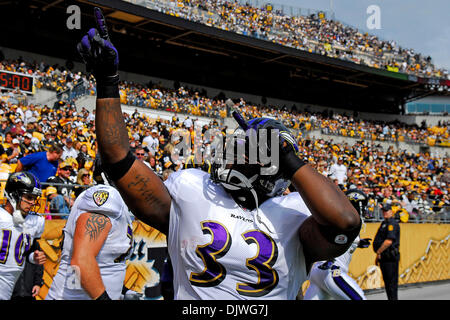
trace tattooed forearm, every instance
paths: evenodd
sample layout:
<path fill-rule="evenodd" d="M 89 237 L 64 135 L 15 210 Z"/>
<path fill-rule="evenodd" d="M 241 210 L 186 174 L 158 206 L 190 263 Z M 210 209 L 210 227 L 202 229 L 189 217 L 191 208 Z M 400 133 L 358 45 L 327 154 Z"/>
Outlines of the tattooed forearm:
<path fill-rule="evenodd" d="M 148 175 L 143 173 L 136 173 L 124 187 L 128 194 L 133 194 L 132 198 L 128 199 L 130 204 L 129 207 L 132 212 L 141 220 L 162 232 L 167 233 L 167 220 L 168 216 L 160 214 L 163 212 L 170 212 L 170 197 L 164 185 L 159 186 L 158 183 L 162 184 L 156 175 L 152 179 L 152 175 Z"/>
<path fill-rule="evenodd" d="M 159 204 L 159 199 L 154 194 L 151 188 L 149 188 L 149 185 L 151 185 L 151 179 L 148 177 L 144 176 L 141 174 L 137 174 L 134 180 L 128 184 L 128 189 L 136 191 L 148 206 L 149 203 L 151 203 L 155 206 L 155 202 Z"/>
<path fill-rule="evenodd" d="M 100 233 L 104 230 L 109 222 L 109 218 L 101 214 L 90 214 L 88 219 L 86 223 L 86 229 L 85 234 L 88 235 L 91 241 L 95 241 L 98 237 Z"/>
<path fill-rule="evenodd" d="M 106 98 L 108 99 L 98 99 L 96 105 L 96 117 L 95 122 L 96 126 L 97 138 L 99 145 L 99 149 L 106 162 L 113 163 L 123 158 L 129 150 L 129 143 L 128 132 L 124 121 L 119 99 Z"/>

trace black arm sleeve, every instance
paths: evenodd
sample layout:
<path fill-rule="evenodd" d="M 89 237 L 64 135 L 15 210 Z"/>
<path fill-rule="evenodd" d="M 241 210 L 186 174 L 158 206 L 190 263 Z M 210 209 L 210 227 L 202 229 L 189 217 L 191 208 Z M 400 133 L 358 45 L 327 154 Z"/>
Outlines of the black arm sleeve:
<path fill-rule="evenodd" d="M 33 272 L 33 285 L 42 286 L 43 284 L 43 275 L 44 269 L 43 265 L 38 265 L 32 264 Z M 41 250 L 41 248 L 36 238 L 33 242 L 32 248 L 34 246 L 33 252 L 36 250 Z"/>

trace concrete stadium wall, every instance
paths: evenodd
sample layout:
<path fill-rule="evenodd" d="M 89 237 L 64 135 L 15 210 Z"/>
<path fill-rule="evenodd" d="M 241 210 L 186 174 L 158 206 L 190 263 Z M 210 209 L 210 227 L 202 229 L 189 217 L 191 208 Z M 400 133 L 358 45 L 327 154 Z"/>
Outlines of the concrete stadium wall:
<path fill-rule="evenodd" d="M 137 109 L 139 113 L 146 115 L 151 118 L 155 119 L 159 117 L 166 120 L 171 120 L 175 113 L 159 110 L 130 106 L 122 104 L 121 107 L 123 112 L 130 114 L 130 115 Z M 91 112 L 95 109 L 96 103 L 96 96 L 85 96 L 75 101 L 75 106 L 79 112 L 83 107 Z M 186 114 L 177 114 L 177 117 L 182 121 L 188 117 L 192 119 L 198 119 L 198 125 L 209 124 L 212 118 L 204 117 L 194 116 Z"/>
<path fill-rule="evenodd" d="M 406 284 L 450 279 L 450 247 L 449 243 L 450 231 L 450 224 L 424 224 L 400 223 L 400 251 L 399 274 L 399 285 Z M 380 269 L 374 265 L 376 256 L 371 245 L 369 248 L 362 249 L 358 248 L 355 252 L 351 261 L 349 271 L 350 275 L 358 282 L 362 289 L 372 289 L 379 288 L 384 286 Z M 361 229 L 360 238 L 370 238 L 373 240 L 381 223 L 368 223 Z"/>

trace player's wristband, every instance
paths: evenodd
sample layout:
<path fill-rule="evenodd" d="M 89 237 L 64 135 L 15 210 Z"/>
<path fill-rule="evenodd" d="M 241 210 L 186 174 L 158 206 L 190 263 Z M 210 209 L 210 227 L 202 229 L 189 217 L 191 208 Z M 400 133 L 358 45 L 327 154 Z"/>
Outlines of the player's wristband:
<path fill-rule="evenodd" d="M 108 176 L 108 177 L 114 181 L 117 181 L 127 173 L 133 164 L 136 159 L 132 152 L 130 150 L 125 157 L 121 160 L 117 162 L 112 164 L 104 163 L 103 162 L 102 167 Z"/>
<path fill-rule="evenodd" d="M 113 76 L 99 78 L 97 81 L 97 97 L 98 99 L 109 98 L 120 98 L 119 89 L 118 87 L 119 83 L 119 75 L 117 74 Z"/>
<path fill-rule="evenodd" d="M 289 152 L 286 154 L 281 156 L 280 159 L 280 166 L 282 169 L 285 177 L 289 179 L 291 179 L 295 172 L 302 167 L 308 163 L 306 162 L 301 159 L 293 152 Z"/>
<path fill-rule="evenodd" d="M 107 293 L 106 290 L 100 295 L 100 296 L 95 299 L 96 300 L 112 300 Z"/>

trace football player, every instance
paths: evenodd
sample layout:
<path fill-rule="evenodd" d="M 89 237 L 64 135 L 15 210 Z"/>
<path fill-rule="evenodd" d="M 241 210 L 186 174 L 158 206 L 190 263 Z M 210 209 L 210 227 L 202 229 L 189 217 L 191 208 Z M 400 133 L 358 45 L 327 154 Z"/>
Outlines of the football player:
<path fill-rule="evenodd" d="M 97 28 L 92 28 L 78 45 L 78 50 L 97 82 L 96 125 L 98 143 L 105 170 L 115 183 L 134 215 L 144 222 L 166 234 L 168 238 L 168 248 L 173 267 L 174 299 L 295 299 L 312 262 L 329 259 L 343 254 L 359 233 L 361 221 L 358 214 L 343 192 L 299 157 L 295 140 L 282 124 L 274 120 L 259 118 L 247 124 L 240 123 L 244 130 L 273 130 L 281 136 L 272 152 L 279 152 L 279 166 L 269 175 L 261 175 L 262 169 L 268 169 L 265 163 L 252 163 L 245 157 L 231 159 L 233 163 L 218 163 L 211 174 L 197 169 L 180 170 L 174 173 L 164 182 L 142 163 L 136 160 L 130 150 L 128 136 L 121 109 L 118 87 L 119 79 L 118 69 L 119 59 L 118 52 L 111 42 L 101 9 L 94 10 Z M 244 144 L 245 149 L 254 148 L 254 139 L 230 139 Z M 281 195 L 290 182 L 298 190 L 286 196 Z"/>
<path fill-rule="evenodd" d="M 370 244 L 370 238 L 362 239 L 358 236 L 353 242 L 348 250 L 342 255 L 331 260 L 316 262 L 312 267 L 309 278 L 310 284 L 304 295 L 303 300 L 366 300 L 363 290 L 358 285 L 355 280 L 348 275 L 348 270 L 353 254 L 357 248 L 367 248 Z M 367 196 L 361 191 L 357 189 L 349 189 L 346 193 L 351 202 L 360 213 L 361 216 L 366 207 L 368 200 Z"/>
<path fill-rule="evenodd" d="M 132 224 L 128 209 L 117 190 L 110 185 L 98 184 L 82 192 L 75 201 L 66 224 L 63 230 L 64 238 L 59 267 L 45 300 L 117 300 L 121 299 L 126 270 L 126 261 L 131 254 L 133 243 Z M 98 174 L 97 166 L 94 170 L 94 176 L 100 178 L 106 176 Z"/>
<path fill-rule="evenodd" d="M 6 300 L 10 299 L 16 282 L 24 268 L 26 259 L 31 263 L 41 265 L 45 263 L 46 259 L 45 253 L 39 250 L 36 250 L 37 246 L 36 240 L 40 237 L 44 230 L 44 225 L 45 219 L 36 212 L 37 200 L 41 193 L 41 185 L 37 178 L 32 174 L 28 172 L 12 173 L 8 178 L 5 187 L 6 204 L 0 210 L 0 228 L 1 232 L 0 237 L 0 300 Z"/>

